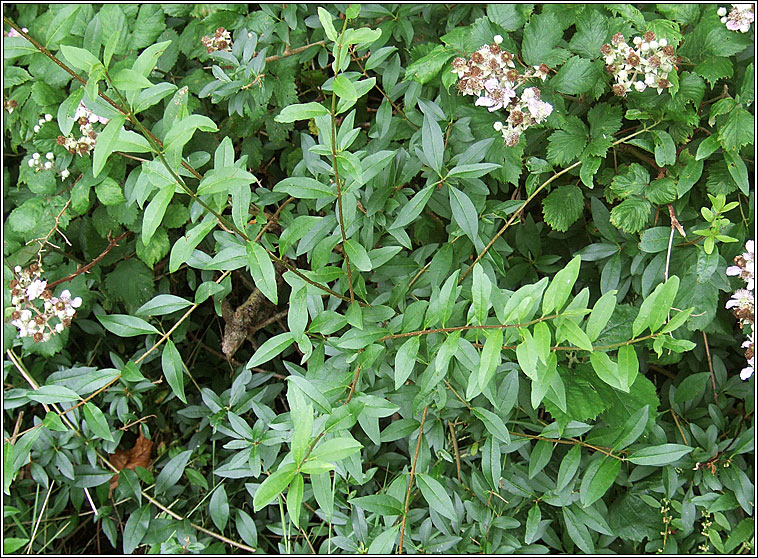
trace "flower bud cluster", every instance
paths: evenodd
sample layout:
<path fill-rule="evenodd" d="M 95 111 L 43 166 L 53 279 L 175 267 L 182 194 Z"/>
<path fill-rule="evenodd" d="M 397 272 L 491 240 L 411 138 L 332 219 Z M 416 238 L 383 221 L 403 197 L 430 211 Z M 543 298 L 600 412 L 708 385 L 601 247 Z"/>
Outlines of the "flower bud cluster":
<path fill-rule="evenodd" d="M 755 302 L 754 297 L 754 272 L 755 264 L 754 241 L 749 239 L 746 243 L 746 252 L 735 257 L 735 266 L 731 266 L 726 269 L 726 274 L 730 276 L 739 276 L 746 284 L 746 288 L 735 291 L 725 307 L 732 310 L 735 316 L 740 322 L 740 326 L 745 332 L 745 326 L 748 325 L 747 339 L 741 346 L 745 351 L 748 366 L 743 369 L 740 374 L 741 379 L 746 380 L 752 376 L 754 371 L 755 330 L 754 319 Z"/>
<path fill-rule="evenodd" d="M 38 124 L 33 127 L 34 133 L 38 133 L 42 125 L 43 125 L 47 122 L 49 122 L 53 119 L 51 114 L 46 114 L 41 118 L 39 119 Z"/>
<path fill-rule="evenodd" d="M 638 92 L 642 92 L 649 87 L 656 89 L 658 94 L 671 86 L 668 77 L 669 73 L 677 69 L 676 64 L 678 60 L 673 46 L 668 44 L 667 39 L 663 38 L 657 39 L 654 32 L 648 31 L 641 37 L 634 37 L 633 42 L 634 47 L 628 46 L 622 33 L 616 33 L 611 40 L 611 44 L 603 44 L 600 50 L 604 58 L 607 71 L 614 76 L 616 83 L 612 88 L 613 92 L 618 96 L 624 96 L 633 89 Z"/>
<path fill-rule="evenodd" d="M 79 124 L 80 131 L 82 135 L 79 139 L 75 139 L 72 133 L 67 137 L 60 135 L 57 139 L 57 143 L 65 148 L 72 154 L 76 154 L 83 155 L 93 150 L 96 144 L 97 133 L 93 128 L 93 124 L 98 123 L 104 125 L 108 123 L 109 119 L 95 114 L 85 107 L 83 103 L 80 103 L 75 113 L 74 118 Z"/>
<path fill-rule="evenodd" d="M 23 36 L 14 29 L 12 27 L 10 30 L 6 32 L 4 31 L 3 35 L 7 37 L 19 37 Z M 23 26 L 22 30 L 24 33 L 28 33 L 28 28 L 24 27 Z"/>
<path fill-rule="evenodd" d="M 44 162 L 41 157 L 40 153 L 35 152 L 29 160 L 28 163 L 29 167 L 34 168 L 35 172 L 39 172 L 43 170 L 49 170 L 53 168 L 55 157 L 52 152 L 48 152 L 45 156 Z"/>
<path fill-rule="evenodd" d="M 727 9 L 723 7 L 719 8 L 717 13 L 721 17 L 720 21 L 726 25 L 727 29 L 744 33 L 749 31 L 751 23 L 754 23 L 754 8 L 753 4 L 732 4 L 732 8 L 727 15 Z"/>
<path fill-rule="evenodd" d="M 203 36 L 201 40 L 202 44 L 206 47 L 207 53 L 211 53 L 217 51 L 231 51 L 232 47 L 232 39 L 229 31 L 222 27 L 219 27 L 215 32 L 213 37 Z"/>
<path fill-rule="evenodd" d="M 494 124 L 494 129 L 501 133 L 507 146 L 515 146 L 519 141 L 522 133 L 530 126 L 543 122 L 551 113 L 553 109 L 552 105 L 540 100 L 540 90 L 534 87 L 524 89 L 520 97 L 517 92 L 518 88 L 531 79 L 538 78 L 545 81 L 550 68 L 543 64 L 529 68 L 522 74 L 515 68 L 514 55 L 500 47 L 502 36 L 496 35 L 492 44 L 486 44 L 472 54 L 468 61 L 460 56 L 452 61 L 452 72 L 459 76 L 458 89 L 461 94 L 476 96 L 475 106 L 486 106 L 490 112 L 506 108 L 509 113 L 504 123 L 499 121 Z"/>
<path fill-rule="evenodd" d="M 47 341 L 70 325 L 77 308 L 82 305 L 82 299 L 78 297 L 73 298 L 68 290 L 64 290 L 59 297 L 54 297 L 52 293 L 47 287 L 47 281 L 41 278 L 42 268 L 37 264 L 31 264 L 28 269 L 23 269 L 17 265 L 14 271 L 14 279 L 10 281 L 12 311 L 10 315 L 10 323 L 19 330 L 19 337 L 31 337 L 36 342 L 42 342 Z"/>

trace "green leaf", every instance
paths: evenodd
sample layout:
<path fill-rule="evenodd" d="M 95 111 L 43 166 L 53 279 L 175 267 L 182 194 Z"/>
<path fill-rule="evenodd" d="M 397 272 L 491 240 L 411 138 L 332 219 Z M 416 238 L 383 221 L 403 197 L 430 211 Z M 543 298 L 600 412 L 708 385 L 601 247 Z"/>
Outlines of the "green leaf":
<path fill-rule="evenodd" d="M 587 58 L 593 59 L 598 56 L 601 46 L 606 42 L 609 32 L 609 21 L 597 9 L 590 9 L 577 14 L 576 19 L 576 32 L 571 39 L 569 46 L 573 51 Z"/>
<path fill-rule="evenodd" d="M 361 271 L 367 272 L 372 270 L 373 266 L 366 250 L 363 245 L 350 239 L 347 239 L 344 244 L 345 251 L 349 259 L 351 264 L 358 268 Z"/>
<path fill-rule="evenodd" d="M 555 14 L 551 13 L 532 15 L 524 29 L 522 45 L 522 56 L 527 65 L 534 66 L 543 63 L 553 66 L 562 61 L 564 50 L 554 48 L 563 38 L 563 29 Z"/>
<path fill-rule="evenodd" d="M 290 177 L 279 182 L 273 189 L 274 192 L 284 192 L 296 198 L 309 199 L 331 198 L 336 196 L 331 187 L 311 178 L 303 177 Z"/>
<path fill-rule="evenodd" d="M 489 384 L 501 362 L 501 354 L 503 342 L 503 333 L 502 329 L 494 329 L 486 332 L 486 339 L 483 347 L 478 370 L 477 381 L 480 391 L 484 391 Z"/>
<path fill-rule="evenodd" d="M 125 121 L 125 115 L 117 115 L 110 119 L 103 130 L 98 135 L 93 155 L 93 176 L 96 178 L 103 169 L 108 158 L 112 152 L 120 134 L 121 129 Z"/>
<path fill-rule="evenodd" d="M 284 123 L 289 123 L 301 120 L 308 120 L 319 116 L 328 115 L 329 111 L 321 104 L 314 102 L 310 102 L 308 103 L 291 105 L 284 107 L 280 113 L 273 119 L 277 122 Z"/>
<path fill-rule="evenodd" d="M 6 537 L 3 541 L 3 552 L 6 554 L 12 554 L 16 552 L 30 541 L 28 537 L 21 538 L 15 537 Z M 8 447 L 14 447 L 10 444 L 7 444 Z"/>
<path fill-rule="evenodd" d="M 296 466 L 293 462 L 284 465 L 280 465 L 278 469 L 267 478 L 263 482 L 256 492 L 253 501 L 254 510 L 256 513 L 265 507 L 280 495 L 293 479 L 297 473 Z"/>
<path fill-rule="evenodd" d="M 112 314 L 110 315 L 102 315 L 96 316 L 102 325 L 109 331 L 120 337 L 131 337 L 150 333 L 161 334 L 156 328 L 144 320 L 133 316 L 121 314 Z"/>
<path fill-rule="evenodd" d="M 496 3 L 487 5 L 487 16 L 491 22 L 502 27 L 505 31 L 510 32 L 520 30 L 525 22 L 526 16 L 531 9 L 527 6 L 512 4 L 504 4 Z"/>
<path fill-rule="evenodd" d="M 567 340 L 577 347 L 589 351 L 593 350 L 592 342 L 589 337 L 576 323 L 571 320 L 564 320 L 561 325 L 561 329 L 566 335 Z"/>
<path fill-rule="evenodd" d="M 727 164 L 727 168 L 730 174 L 745 196 L 749 196 L 750 186 L 747 167 L 745 163 L 737 151 L 724 151 L 724 158 Z"/>
<path fill-rule="evenodd" d="M 651 204 L 646 200 L 636 197 L 631 197 L 621 202 L 611 210 L 610 217 L 611 222 L 618 228 L 628 233 L 633 234 L 638 232 L 646 227 L 650 217 Z"/>
<path fill-rule="evenodd" d="M 161 223 L 174 194 L 174 185 L 170 184 L 160 188 L 154 196 L 144 211 L 141 236 L 143 244 L 149 244 L 155 232 Z"/>
<path fill-rule="evenodd" d="M 561 461 L 556 482 L 556 491 L 562 491 L 569 483 L 572 480 L 578 469 L 581 461 L 581 446 L 575 444 L 567 453 Z"/>
<path fill-rule="evenodd" d="M 244 510 L 238 509 L 235 524 L 238 533 L 245 543 L 254 548 L 258 546 L 257 535 L 257 529 L 253 520 Z"/>
<path fill-rule="evenodd" d="M 42 424 L 46 428 L 50 430 L 61 432 L 66 432 L 68 429 L 63 423 L 58 413 L 49 410 L 46 414 Z"/>
<path fill-rule="evenodd" d="M 562 269 L 556 273 L 552 281 L 545 291 L 542 302 L 542 313 L 544 317 L 553 311 L 560 312 L 569 296 L 578 276 L 581 264 L 581 256 L 577 255 Z"/>
<path fill-rule="evenodd" d="M 212 520 L 215 525 L 220 531 L 224 531 L 229 518 L 229 506 L 227 494 L 223 484 L 220 484 L 211 497 L 209 504 L 209 512 Z"/>
<path fill-rule="evenodd" d="M 331 14 L 323 8 L 319 7 L 317 10 L 319 20 L 323 28 L 328 39 L 332 41 L 336 41 L 338 37 L 337 31 L 334 27 Z"/>
<path fill-rule="evenodd" d="M 182 402 L 187 403 L 184 391 L 184 374 L 181 356 L 171 339 L 166 339 L 162 353 L 162 368 L 167 381 L 173 392 Z"/>
<path fill-rule="evenodd" d="M 558 187 L 544 198 L 542 203 L 544 219 L 554 230 L 561 231 L 566 231 L 575 222 L 581 217 L 584 209 L 584 197 L 580 188 L 572 185 Z"/>
<path fill-rule="evenodd" d="M 320 442 L 311 453 L 308 461 L 321 459 L 333 464 L 335 464 L 360 451 L 364 446 L 348 435 L 347 436 L 334 438 Z"/>
<path fill-rule="evenodd" d="M 529 457 L 529 466 L 528 471 L 529 479 L 533 479 L 547 464 L 552 456 L 554 447 L 554 443 L 546 440 L 539 440 L 535 445 Z"/>
<path fill-rule="evenodd" d="M 585 471 L 580 488 L 580 499 L 583 507 L 586 508 L 602 497 L 613 484 L 621 468 L 621 460 L 604 457 L 592 461 Z"/>
<path fill-rule="evenodd" d="M 725 151 L 730 151 L 739 150 L 743 145 L 753 144 L 753 137 L 755 130 L 755 120 L 753 115 L 743 108 L 737 107 L 729 112 L 729 115 L 725 123 L 720 126 L 718 132 L 718 138 L 721 145 Z"/>
<path fill-rule="evenodd" d="M 562 93 L 573 95 L 578 95 L 589 91 L 594 87 L 600 76 L 599 68 L 588 59 L 577 56 L 573 56 L 566 61 L 561 67 L 556 76 L 552 78 L 550 82 L 553 88 Z"/>
<path fill-rule="evenodd" d="M 616 451 L 622 450 L 635 442 L 644 431 L 649 421 L 649 405 L 645 405 L 632 415 L 627 420 L 612 447 Z"/>
<path fill-rule="evenodd" d="M 604 294 L 595 304 L 585 326 L 585 330 L 590 341 L 594 342 L 605 328 L 609 321 L 613 312 L 617 305 L 616 295 L 617 291 L 613 290 Z"/>
<path fill-rule="evenodd" d="M 590 362 L 598 377 L 609 385 L 617 389 L 625 392 L 629 392 L 629 385 L 626 384 L 625 379 L 619 376 L 618 365 L 610 359 L 607 354 L 600 352 L 594 352 L 590 354 Z"/>
<path fill-rule="evenodd" d="M 86 402 L 83 407 L 84 418 L 93 434 L 100 438 L 113 442 L 114 440 L 111 433 L 109 425 L 102 411 L 92 403 Z"/>
<path fill-rule="evenodd" d="M 446 67 L 447 62 L 456 55 L 456 51 L 444 45 L 436 45 L 429 53 L 407 65 L 405 72 L 405 79 L 417 81 L 418 83 L 425 84 L 429 82 L 438 75 L 441 70 Z"/>
<path fill-rule="evenodd" d="M 652 203 L 660 205 L 671 203 L 675 201 L 677 197 L 677 186 L 673 179 L 666 177 L 654 180 L 653 180 L 646 190 L 645 197 Z"/>
<path fill-rule="evenodd" d="M 429 165 L 439 174 L 442 168 L 444 149 L 444 140 L 442 132 L 438 123 L 427 112 L 424 116 L 421 139 L 422 139 L 422 148 L 424 156 Z"/>
<path fill-rule="evenodd" d="M 639 363 L 635 349 L 630 345 L 626 345 L 619 348 L 617 357 L 618 363 L 618 373 L 620 380 L 621 378 L 622 385 L 631 386 L 636 379 L 639 369 Z"/>
<path fill-rule="evenodd" d="M 694 448 L 684 445 L 667 443 L 660 445 L 644 447 L 627 457 L 627 461 L 638 465 L 653 466 L 663 466 L 676 461 L 685 455 L 693 451 Z"/>
<path fill-rule="evenodd" d="M 253 242 L 246 242 L 247 261 L 254 281 L 257 288 L 274 304 L 278 304 L 278 288 L 275 269 L 267 252 L 260 244 Z"/>
<path fill-rule="evenodd" d="M 192 303 L 180 297 L 169 294 L 162 294 L 156 296 L 146 303 L 141 306 L 135 313 L 139 316 L 155 316 L 168 314 L 188 307 L 192 305 Z"/>
<path fill-rule="evenodd" d="M 651 130 L 650 133 L 653 137 L 654 141 L 654 154 L 656 163 L 660 166 L 672 165 L 676 163 L 676 147 L 672 138 L 667 132 L 660 130 Z"/>
<path fill-rule="evenodd" d="M 420 343 L 420 336 L 413 336 L 401 346 L 396 355 L 395 360 L 394 380 L 395 390 L 399 390 L 402 385 L 407 381 L 413 371 L 415 365 Z"/>
<path fill-rule="evenodd" d="M 473 407 L 472 410 L 473 414 L 480 420 L 481 420 L 488 432 L 493 435 L 496 439 L 506 444 L 510 444 L 510 436 L 503 420 L 496 414 L 482 407 Z"/>
<path fill-rule="evenodd" d="M 339 100 L 337 107 L 336 114 L 340 114 L 354 105 L 358 99 L 358 93 L 353 83 L 343 74 L 339 74 L 334 80 L 332 85 L 334 94 L 336 94 Z"/>
<path fill-rule="evenodd" d="M 595 554 L 595 549 L 592 538 L 590 535 L 585 523 L 578 519 L 569 507 L 563 507 L 562 512 L 567 533 L 571 539 L 584 554 Z"/>
<path fill-rule="evenodd" d="M 291 345 L 294 340 L 291 332 L 285 332 L 269 339 L 262 344 L 250 359 L 246 365 L 247 369 L 257 367 L 270 360 L 278 355 Z"/>
<path fill-rule="evenodd" d="M 648 253 L 658 253 L 667 249 L 671 231 L 671 227 L 651 227 L 653 228 L 646 229 L 641 236 L 639 246 L 642 251 Z"/>
<path fill-rule="evenodd" d="M 59 106 L 57 113 L 57 120 L 59 128 L 64 136 L 67 136 L 72 130 L 74 123 L 74 115 L 84 94 L 84 88 L 79 88 L 72 92 Z"/>
<path fill-rule="evenodd" d="M 299 472 L 290 483 L 287 498 L 287 510 L 290 516 L 290 518 L 295 527 L 300 527 L 300 511 L 303 498 L 304 484 L 303 477 Z"/>
<path fill-rule="evenodd" d="M 192 453 L 191 449 L 180 453 L 168 461 L 156 478 L 155 485 L 155 493 L 158 495 L 163 493 L 178 482 L 182 475 Z"/>
<path fill-rule="evenodd" d="M 182 147 L 189 142 L 197 129 L 206 132 L 217 132 L 218 129 L 215 123 L 207 116 L 196 114 L 192 114 L 172 124 L 166 133 L 163 143 L 165 151 L 174 151 L 181 152 Z"/>
<path fill-rule="evenodd" d="M 449 192 L 449 197 L 451 209 L 454 220 L 475 245 L 478 243 L 478 215 L 475 207 L 467 195 L 461 191 L 452 186 L 448 186 Z"/>
<path fill-rule="evenodd" d="M 92 67 L 101 63 L 97 57 L 85 49 L 67 45 L 60 45 L 60 51 L 71 67 L 81 70 L 89 74 Z"/>
<path fill-rule="evenodd" d="M 454 521 L 457 521 L 457 515 L 451 499 L 444 487 L 441 483 L 429 475 L 419 472 L 416 476 L 416 482 L 424 498 L 432 509 L 433 507 L 436 512 Z"/>
<path fill-rule="evenodd" d="M 148 503 L 130 514 L 124 527 L 123 536 L 123 550 L 124 554 L 132 554 L 140 544 L 148 530 L 151 522 L 151 504 Z"/>
<path fill-rule="evenodd" d="M 366 511 L 379 514 L 383 516 L 403 515 L 403 504 L 397 499 L 387 494 L 374 494 L 367 496 L 350 498 L 348 501 L 353 505 L 360 507 Z"/>
<path fill-rule="evenodd" d="M 112 78 L 113 86 L 117 89 L 124 91 L 142 90 L 153 86 L 153 84 L 142 74 L 132 69 L 124 68 L 114 74 Z"/>
<path fill-rule="evenodd" d="M 230 165 L 214 169 L 207 172 L 197 188 L 197 195 L 204 195 L 220 193 L 232 193 L 235 188 L 242 187 L 247 187 L 257 180 L 255 176 L 241 168 Z"/>
<path fill-rule="evenodd" d="M 560 129 L 553 132 L 548 139 L 547 156 L 548 160 L 553 164 L 560 166 L 565 166 L 570 163 L 582 153 L 588 141 L 588 135 L 587 126 L 577 117 L 572 115 L 567 117 Z"/>
<path fill-rule="evenodd" d="M 458 165 L 448 172 L 448 177 L 477 178 L 486 174 L 492 170 L 501 168 L 502 165 L 490 163 L 475 163 L 471 164 L 466 164 Z"/>
<path fill-rule="evenodd" d="M 400 209 L 395 220 L 388 229 L 400 229 L 405 228 L 419 216 L 434 192 L 434 185 L 429 185 L 418 192 L 405 204 Z"/>
<path fill-rule="evenodd" d="M 664 323 L 673 303 L 677 293 L 679 285 L 679 278 L 674 275 L 669 278 L 665 283 L 659 284 L 651 294 L 643 301 L 638 314 L 632 326 L 633 336 L 637 336 L 649 326 L 651 333 L 655 333 Z"/>
<path fill-rule="evenodd" d="M 385 529 L 371 541 L 366 552 L 370 555 L 388 555 L 392 553 L 398 533 L 401 524 L 397 524 Z"/>
<path fill-rule="evenodd" d="M 702 175 L 703 167 L 703 161 L 696 158 L 691 158 L 680 172 L 680 173 L 676 188 L 677 190 L 677 195 L 681 198 L 685 194 L 695 185 Z"/>

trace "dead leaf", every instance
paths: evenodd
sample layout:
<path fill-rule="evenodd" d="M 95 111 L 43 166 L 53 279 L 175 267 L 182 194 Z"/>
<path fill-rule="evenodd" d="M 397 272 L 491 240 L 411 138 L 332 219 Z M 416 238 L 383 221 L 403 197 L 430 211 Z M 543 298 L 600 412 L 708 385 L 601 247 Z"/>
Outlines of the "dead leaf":
<path fill-rule="evenodd" d="M 135 471 L 137 466 L 149 468 L 150 464 L 150 458 L 153 442 L 143 436 L 141 430 L 139 436 L 132 449 L 126 450 L 118 450 L 113 454 L 109 454 L 109 461 L 120 471 L 126 468 Z M 118 484 L 118 473 L 111 478 L 110 485 L 110 490 L 113 491 Z"/>

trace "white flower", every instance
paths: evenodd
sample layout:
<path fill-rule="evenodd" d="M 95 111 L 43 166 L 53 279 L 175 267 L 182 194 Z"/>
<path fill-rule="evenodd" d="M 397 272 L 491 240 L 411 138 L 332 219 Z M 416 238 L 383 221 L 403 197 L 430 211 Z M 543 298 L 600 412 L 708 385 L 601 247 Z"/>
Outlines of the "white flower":
<path fill-rule="evenodd" d="M 742 268 L 738 266 L 731 266 L 726 269 L 726 275 L 731 276 L 737 276 L 741 275 L 742 271 Z"/>
<path fill-rule="evenodd" d="M 48 152 L 46 155 L 46 159 L 50 160 L 51 162 L 54 158 L 54 154 L 52 152 Z"/>
<path fill-rule="evenodd" d="M 32 159 L 39 160 L 40 158 L 40 154 L 35 152 L 32 156 L 34 158 Z"/>
<path fill-rule="evenodd" d="M 59 323 L 55 325 L 55 330 L 57 333 L 61 333 L 64 329 L 64 327 L 63 323 L 60 323 L 59 321 Z"/>
<path fill-rule="evenodd" d="M 753 376 L 754 372 L 753 366 L 749 366 L 747 367 L 742 369 L 740 373 L 740 378 L 744 381 L 748 380 L 749 378 Z"/>
<path fill-rule="evenodd" d="M 61 171 L 61 178 L 65 180 L 70 174 L 70 171 L 67 169 L 63 169 L 65 170 Z"/>
<path fill-rule="evenodd" d="M 503 42 L 503 37 L 499 35 L 495 35 L 494 38 L 494 42 L 499 45 L 500 44 Z"/>
<path fill-rule="evenodd" d="M 718 16 L 726 16 L 727 12 L 727 9 L 724 7 L 720 7 L 717 11 Z"/>
<path fill-rule="evenodd" d="M 746 289 L 739 289 L 734 292 L 731 299 L 726 303 L 725 308 L 728 309 L 735 307 L 742 309 L 746 309 L 754 305 L 754 298 L 752 292 Z"/>
<path fill-rule="evenodd" d="M 493 124 L 493 128 L 497 131 L 501 131 L 503 128 L 503 123 L 500 121 L 498 121 Z"/>
<path fill-rule="evenodd" d="M 46 120 L 44 121 L 50 122 L 52 119 L 52 115 L 50 114 L 45 114 L 44 119 Z"/>
<path fill-rule="evenodd" d="M 634 86 L 637 91 L 640 92 L 644 91 L 646 88 L 646 84 L 642 81 L 638 81 L 636 82 L 635 82 Z"/>
<path fill-rule="evenodd" d="M 29 159 L 28 164 L 28 165 L 30 168 L 35 166 L 35 161 L 34 159 Z"/>
<path fill-rule="evenodd" d="M 666 38 L 662 38 L 658 41 L 658 45 L 661 47 L 667 46 L 667 40 Z"/>
<path fill-rule="evenodd" d="M 30 301 L 35 299 L 40 296 L 45 289 L 47 282 L 42 280 L 36 279 L 27 287 L 26 292 L 27 296 Z"/>

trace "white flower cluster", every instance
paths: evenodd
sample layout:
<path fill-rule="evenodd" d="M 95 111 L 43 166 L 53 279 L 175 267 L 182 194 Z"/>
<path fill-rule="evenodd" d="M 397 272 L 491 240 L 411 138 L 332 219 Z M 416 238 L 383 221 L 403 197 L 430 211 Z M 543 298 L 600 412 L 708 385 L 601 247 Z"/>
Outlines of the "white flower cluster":
<path fill-rule="evenodd" d="M 611 38 L 611 44 L 603 44 L 600 50 L 604 58 L 607 70 L 615 77 L 616 83 L 612 88 L 615 95 L 624 96 L 634 88 L 639 93 L 650 87 L 655 87 L 659 95 L 671 85 L 667 78 L 670 72 L 676 69 L 677 58 L 674 47 L 668 44 L 666 38 L 657 39 L 654 32 L 648 31 L 641 37 L 633 38 L 634 49 L 626 43 L 623 34 L 617 33 Z"/>
<path fill-rule="evenodd" d="M 34 133 L 38 133 L 40 129 L 40 127 L 46 123 L 46 122 L 50 122 L 52 119 L 52 115 L 50 114 L 46 114 L 41 118 L 39 119 L 38 124 L 33 127 Z"/>
<path fill-rule="evenodd" d="M 71 321 L 82 301 L 80 297 L 73 298 L 68 290 L 64 290 L 59 297 L 54 297 L 47 287 L 47 281 L 41 278 L 42 268 L 37 264 L 32 264 L 28 269 L 24 270 L 18 265 L 15 269 L 15 278 L 10 282 L 12 311 L 10 317 L 10 323 L 19 330 L 19 337 L 32 337 L 35 342 L 42 342 L 47 341 L 70 325 Z M 42 301 L 41 308 L 38 301 Z"/>
<path fill-rule="evenodd" d="M 97 134 L 93 128 L 93 124 L 98 123 L 104 125 L 108 123 L 109 119 L 95 114 L 85 107 L 83 103 L 80 103 L 75 113 L 74 118 L 79 124 L 80 131 L 82 135 L 77 141 L 71 133 L 68 137 L 58 136 L 57 143 L 67 149 L 72 154 L 76 154 L 83 155 L 93 150 L 96 144 Z"/>
<path fill-rule="evenodd" d="M 746 284 L 746 288 L 735 291 L 725 307 L 732 310 L 735 316 L 740 322 L 740 326 L 744 332 L 746 324 L 748 326 L 747 339 L 741 346 L 745 351 L 748 366 L 743 369 L 740 374 L 741 379 L 746 380 L 754 374 L 754 361 L 755 337 L 754 314 L 755 307 L 754 294 L 754 274 L 755 264 L 754 241 L 749 239 L 746 243 L 746 252 L 735 257 L 735 265 L 727 268 L 726 274 L 730 276 L 739 276 Z"/>
<path fill-rule="evenodd" d="M 744 33 L 749 31 L 751 23 L 754 23 L 754 8 L 753 4 L 732 4 L 732 8 L 727 15 L 727 8 L 720 7 L 717 12 L 721 17 L 720 21 L 726 25 L 727 29 Z"/>
<path fill-rule="evenodd" d="M 53 152 L 48 152 L 45 157 L 46 160 L 43 163 L 40 153 L 35 152 L 29 160 L 28 163 L 29 167 L 34 168 L 35 172 L 39 172 L 43 170 L 49 170 L 53 168 L 55 158 Z"/>
<path fill-rule="evenodd" d="M 217 51 L 231 51 L 232 47 L 232 39 L 229 31 L 222 27 L 219 27 L 215 32 L 213 37 L 203 36 L 201 40 L 202 44 L 206 47 L 207 53 L 211 53 Z"/>
<path fill-rule="evenodd" d="M 534 87 L 526 88 L 519 99 L 516 89 L 530 79 L 539 78 L 544 81 L 549 71 L 549 67 L 543 64 L 529 68 L 521 75 L 515 67 L 514 55 L 500 47 L 503 39 L 500 35 L 496 35 L 492 44 L 483 46 L 471 55 L 469 60 L 459 57 L 452 61 L 453 72 L 459 76 L 458 89 L 461 94 L 477 96 L 475 106 L 486 106 L 490 112 L 505 108 L 510 111 L 505 124 L 499 121 L 494 124 L 494 129 L 501 133 L 507 146 L 515 146 L 519 142 L 522 132 L 530 126 L 544 122 L 553 110 L 552 105 L 540 100 L 540 90 Z"/>

